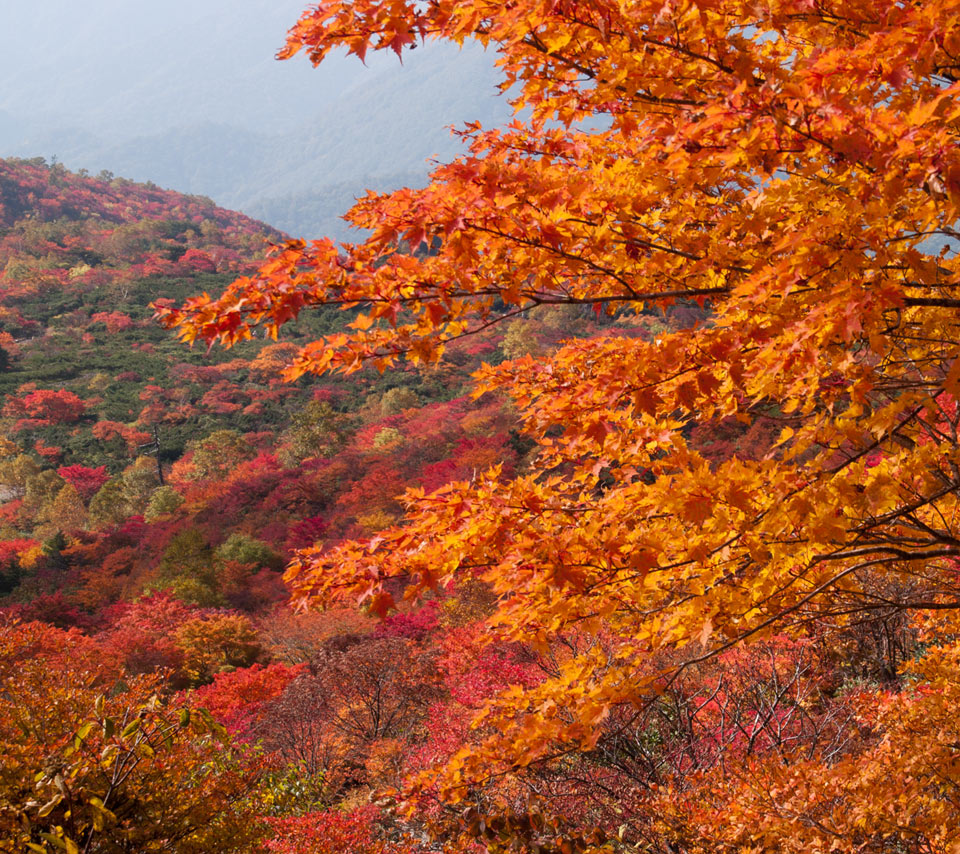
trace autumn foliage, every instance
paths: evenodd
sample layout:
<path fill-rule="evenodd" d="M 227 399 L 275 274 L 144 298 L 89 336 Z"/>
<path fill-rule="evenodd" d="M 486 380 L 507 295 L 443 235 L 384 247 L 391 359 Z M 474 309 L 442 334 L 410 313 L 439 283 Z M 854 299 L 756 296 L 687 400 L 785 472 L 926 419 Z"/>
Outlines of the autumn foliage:
<path fill-rule="evenodd" d="M 336 49 L 405 51 L 421 39 L 476 40 L 494 49 L 520 118 L 504 130 L 464 129 L 465 155 L 435 169 L 428 187 L 361 199 L 348 218 L 373 234 L 355 246 L 289 241 L 253 276 L 159 314 L 186 339 L 240 343 L 261 326 L 271 333 L 312 306 L 347 305 L 358 310 L 350 329 L 301 346 L 284 376 L 431 363 L 454 342 L 500 323 L 562 305 L 588 305 L 614 316 L 695 303 L 703 312 L 651 336 L 602 335 L 478 371 L 477 391 L 509 394 L 538 450 L 531 469 L 513 474 L 493 465 L 432 492 L 408 490 L 404 523 L 368 538 L 302 551 L 286 574 L 300 604 L 364 603 L 377 613 L 471 579 L 491 590 L 490 637 L 542 658 L 543 679 L 506 686 L 481 706 L 466 744 L 405 783 L 406 805 L 414 812 L 429 797 L 464 809 L 459 829 L 479 844 L 559 851 L 947 851 L 957 844 L 957 776 L 948 708 L 956 676 L 958 417 L 960 350 L 955 330 L 960 200 L 960 6 L 953 0 L 920 3 L 703 0 L 604 2 L 362 0 L 324 3 L 303 13 L 281 55 L 305 51 L 315 63 Z M 825 649 L 834 684 L 788 649 L 764 651 L 779 636 Z M 868 675 L 880 681 L 846 718 L 843 685 Z M 750 438 L 725 455 L 705 447 L 711 427 Z M 731 651 L 772 661 L 738 673 Z M 515 355 L 532 348 L 514 334 Z M 689 677 L 705 683 L 677 694 Z"/>
<path fill-rule="evenodd" d="M 83 414 L 86 408 L 84 401 L 71 391 L 36 390 L 26 393 L 22 398 L 9 398 L 3 409 L 3 415 L 23 419 L 18 422 L 18 427 L 46 424 L 69 423 L 77 421 Z"/>
<path fill-rule="evenodd" d="M 267 228 L 202 199 L 36 161 L 0 161 L 0 567 L 0 850 L 440 854 L 735 854 L 773 852 L 956 854 L 960 841 L 960 697 L 959 346 L 956 330 L 960 188 L 960 0 L 906 2 L 517 0 L 506 5 L 464 0 L 328 0 L 302 14 L 280 55 L 409 51 L 423 40 L 480 41 L 497 54 L 518 119 L 505 129 L 462 128 L 463 156 L 435 169 L 427 187 L 362 198 L 348 216 L 369 231 L 353 245 L 288 240 L 250 270 Z M 149 320 L 147 303 L 186 339 L 236 346 L 187 350 Z"/>
<path fill-rule="evenodd" d="M 0 626 L 0 735 L 5 747 L 0 782 L 0 846 L 7 851 L 98 851 L 161 850 L 174 845 L 176 851 L 242 850 L 266 831 L 253 820 L 243 801 L 252 788 L 253 774 L 232 760 L 223 731 L 207 713 L 168 703 L 159 694 L 158 679 L 146 676 L 120 679 L 120 673 L 98 665 L 96 646 L 84 637 L 36 624 Z"/>

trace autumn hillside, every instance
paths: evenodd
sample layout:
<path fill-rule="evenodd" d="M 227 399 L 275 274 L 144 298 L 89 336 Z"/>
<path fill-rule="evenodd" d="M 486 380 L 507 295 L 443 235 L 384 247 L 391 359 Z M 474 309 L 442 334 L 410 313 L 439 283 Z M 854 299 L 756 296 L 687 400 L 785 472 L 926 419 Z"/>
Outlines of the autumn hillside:
<path fill-rule="evenodd" d="M 252 611 L 284 597 L 277 572 L 295 548 L 383 526 L 399 514 L 398 496 L 409 486 L 435 487 L 498 462 L 514 471 L 528 446 L 515 430 L 515 419 L 493 398 L 476 402 L 466 394 L 467 375 L 483 360 L 526 352 L 559 340 L 568 321 L 596 333 L 602 327 L 575 312 L 548 325 L 519 324 L 507 338 L 488 337 L 458 349 L 447 366 L 381 376 L 375 372 L 323 382 L 282 383 L 278 375 L 300 340 L 344 326 L 353 315 L 330 309 L 305 318 L 280 341 L 252 341 L 230 352 L 184 347 L 152 319 L 154 300 L 176 301 L 203 290 L 216 294 L 240 272 L 251 269 L 279 233 L 201 199 L 113 178 L 82 176 L 38 161 L 0 161 L 4 225 L 0 232 L 0 318 L 2 420 L 5 436 L 0 471 L 4 502 L 0 508 L 5 545 L 3 593 L 8 607 L 26 615 L 45 613 L 59 624 L 102 625 L 111 606 L 157 590 L 174 591 L 192 606 L 240 604 Z M 197 568 L 232 536 L 254 538 L 264 558 L 247 568 L 260 580 L 217 578 L 213 567 Z M 172 566 L 168 552 L 190 542 L 200 549 L 189 566 Z M 44 557 L 53 547 L 58 555 L 52 564 Z"/>
<path fill-rule="evenodd" d="M 426 186 L 364 195 L 345 216 L 361 230 L 355 243 L 282 238 L 258 261 L 267 229 L 196 199 L 36 162 L 4 164 L 0 392 L 0 851 L 210 854 L 959 854 L 960 844 L 960 390 L 960 0 L 550 0 L 327 0 L 293 21 L 279 58 L 407 54 L 429 41 L 477 43 L 496 56 L 513 122 L 460 129 L 460 156 L 435 166 Z"/>
<path fill-rule="evenodd" d="M 2 663 L 30 659 L 29 675 L 0 669 L 7 690 L 0 700 L 0 733 L 5 744 L 19 744 L 18 766 L 26 772 L 51 745 L 39 730 L 25 741 L 11 730 L 13 709 L 30 696 L 32 713 L 55 733 L 52 703 L 72 703 L 78 727 L 93 714 L 102 726 L 111 713 L 95 711 L 95 697 L 122 678 L 127 689 L 112 700 L 117 715 L 130 715 L 158 695 L 166 705 L 153 722 L 160 730 L 191 704 L 210 708 L 212 730 L 196 715 L 170 748 L 175 763 L 223 736 L 237 743 L 228 774 L 212 783 L 208 802 L 189 803 L 189 822 L 210 822 L 216 845 L 246 845 L 238 821 L 273 851 L 300 851 L 295 845 L 326 834 L 372 846 L 382 822 L 368 805 L 340 815 L 329 810 L 345 803 L 359 806 L 381 784 L 462 738 L 463 712 L 514 678 L 538 678 L 518 649 L 476 646 L 490 602 L 481 584 L 450 591 L 380 622 L 349 609 L 297 617 L 289 608 L 281 571 L 297 549 L 377 532 L 401 518 L 405 489 L 433 490 L 498 465 L 505 478 L 526 470 L 531 443 L 519 430 L 515 412 L 498 396 L 471 396 L 469 375 L 483 363 L 550 352 L 566 336 L 646 335 L 664 327 L 664 315 L 623 322 L 576 307 L 560 308 L 539 320 L 525 319 L 451 347 L 444 364 L 284 383 L 279 373 L 303 342 L 344 329 L 356 313 L 329 308 L 306 314 L 276 342 L 259 337 L 228 351 L 185 347 L 154 320 L 151 302 L 221 292 L 236 275 L 252 269 L 278 232 L 202 199 L 114 178 L 80 175 L 37 161 L 0 161 L 0 347 L 0 595 Z M 0 794 L 0 827 L 30 821 L 29 839 L 67 816 L 63 797 L 45 814 L 11 800 L 10 789 Z M 127 816 L 107 802 L 120 829 L 139 823 L 139 845 L 166 833 L 131 805 Z M 385 706 L 352 718 L 374 690 L 383 690 Z M 157 779 L 147 773 L 123 795 L 134 800 Z M 80 783 L 96 770 L 79 757 L 70 773 Z M 69 807 L 83 837 L 82 810 L 100 810 L 87 801 Z M 267 806 L 240 808 L 232 801 L 241 790 Z M 137 752 L 120 734 L 97 744 Z M 36 784 L 43 793 L 54 777 Z"/>
<path fill-rule="evenodd" d="M 9 306 L 24 297 L 55 285 L 71 294 L 154 275 L 166 276 L 202 272 L 235 272 L 263 253 L 266 239 L 278 239 L 279 232 L 247 217 L 218 207 L 206 197 L 184 195 L 102 173 L 97 177 L 69 172 L 58 164 L 48 165 L 42 158 L 33 160 L 0 160 L 0 257 L 4 305 Z"/>

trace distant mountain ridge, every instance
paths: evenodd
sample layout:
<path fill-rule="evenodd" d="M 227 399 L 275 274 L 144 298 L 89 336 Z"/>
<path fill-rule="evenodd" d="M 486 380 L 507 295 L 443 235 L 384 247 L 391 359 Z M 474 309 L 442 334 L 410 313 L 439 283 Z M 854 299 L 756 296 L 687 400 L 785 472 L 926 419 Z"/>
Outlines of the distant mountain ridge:
<path fill-rule="evenodd" d="M 447 127 L 477 120 L 488 125 L 502 124 L 511 115 L 507 100 L 496 96 L 497 75 L 492 57 L 473 44 L 459 51 L 449 46 L 425 45 L 400 64 L 395 56 L 369 56 L 366 67 L 354 58 L 335 56 L 314 70 L 303 57 L 277 63 L 272 56 L 305 4 L 297 0 L 207 0 L 202 4 L 170 0 L 154 11 L 117 0 L 92 0 L 81 9 L 65 0 L 46 0 L 46 17 L 24 7 L 4 11 L 5 29 L 0 35 L 0 67 L 8 84 L 0 95 L 0 155 L 56 157 L 71 169 L 106 170 L 128 178 L 207 195 L 226 207 L 264 216 L 292 233 L 305 236 L 350 236 L 340 216 L 368 188 L 384 191 L 425 182 L 431 156 L 449 160 L 462 149 Z M 59 55 L 44 59 L 30 46 L 39 38 L 54 42 Z"/>

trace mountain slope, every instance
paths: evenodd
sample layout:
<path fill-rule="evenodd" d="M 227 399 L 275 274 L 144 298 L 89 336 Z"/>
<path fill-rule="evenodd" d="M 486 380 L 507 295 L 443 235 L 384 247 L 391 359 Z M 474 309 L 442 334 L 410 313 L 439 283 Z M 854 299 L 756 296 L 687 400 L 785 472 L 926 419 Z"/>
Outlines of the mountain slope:
<path fill-rule="evenodd" d="M 42 160 L 0 160 L 0 306 L 15 308 L 24 295 L 52 285 L 79 292 L 111 282 L 162 274 L 170 275 L 203 269 L 207 272 L 233 272 L 250 265 L 254 256 L 263 254 L 268 239 L 279 240 L 281 233 L 248 217 L 216 206 L 209 198 L 172 192 L 118 178 L 97 178 L 69 172 L 59 164 L 49 166 Z"/>

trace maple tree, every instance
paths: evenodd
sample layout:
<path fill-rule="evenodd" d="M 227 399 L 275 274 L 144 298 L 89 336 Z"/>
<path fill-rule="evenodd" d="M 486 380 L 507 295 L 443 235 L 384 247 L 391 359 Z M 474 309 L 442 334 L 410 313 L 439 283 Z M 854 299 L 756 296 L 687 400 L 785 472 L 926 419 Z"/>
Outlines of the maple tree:
<path fill-rule="evenodd" d="M 36 390 L 27 392 L 22 398 L 9 398 L 3 409 L 3 415 L 22 418 L 18 424 L 26 425 L 44 423 L 69 423 L 77 421 L 83 414 L 87 404 L 75 394 L 69 391 Z"/>
<path fill-rule="evenodd" d="M 277 663 L 264 667 L 255 663 L 251 667 L 217 673 L 211 683 L 196 690 L 193 695 L 197 702 L 209 711 L 233 734 L 249 736 L 264 705 L 280 696 L 291 681 L 302 672 L 302 665 L 291 666 Z"/>
<path fill-rule="evenodd" d="M 801 636 L 811 624 L 842 632 L 856 621 L 891 612 L 908 622 L 926 613 L 954 614 L 960 603 L 956 572 L 960 347 L 956 334 L 960 189 L 960 4 L 959 0 L 818 2 L 806 0 L 549 0 L 492 4 L 479 0 L 331 0 L 307 11 L 290 32 L 282 57 L 305 50 L 315 64 L 341 46 L 362 59 L 368 50 L 405 51 L 422 39 L 475 40 L 496 49 L 510 96 L 523 117 L 502 130 L 464 129 L 465 155 L 435 169 L 428 187 L 361 198 L 348 219 L 373 233 L 359 245 L 288 241 L 252 276 L 239 279 L 218 298 L 205 295 L 157 312 L 185 338 L 237 344 L 262 326 L 270 333 L 314 305 L 356 308 L 352 329 L 300 346 L 284 376 L 430 362 L 458 339 L 552 306 L 585 305 L 613 316 L 675 306 L 674 323 L 652 337 L 607 333 L 477 372 L 477 390 L 509 394 L 538 450 L 533 470 L 510 478 L 495 467 L 433 492 L 408 491 L 406 523 L 363 541 L 303 551 L 286 573 L 298 600 L 332 604 L 357 599 L 386 614 L 400 582 L 408 599 L 466 576 L 480 577 L 499 597 L 490 624 L 500 638 L 544 651 L 572 633 L 583 639 L 536 685 L 507 688 L 480 712 L 486 739 L 466 746 L 420 782 L 456 803 L 481 786 L 597 747 L 616 709 L 647 706 L 650 693 L 729 649 L 787 630 Z M 866 833 L 941 850 L 956 834 L 939 821 L 955 807 L 948 787 L 928 783 L 948 759 L 937 751 L 929 766 L 898 764 L 900 789 L 924 796 L 898 799 L 882 821 L 824 829 L 820 818 L 779 808 L 769 789 L 756 808 L 782 819 L 778 832 L 752 817 L 730 845 L 764 847 L 814 823 L 844 851 L 860 845 Z M 773 438 L 740 444 L 733 455 L 707 455 L 691 431 L 731 423 Z M 934 636 L 922 679 L 940 699 L 955 650 L 951 628 Z M 876 755 L 881 768 L 906 731 L 892 712 Z M 830 785 L 856 799 L 862 779 L 838 765 Z M 500 828 L 517 794 L 502 788 Z M 566 844 L 583 850 L 603 843 L 573 836 Z M 721 845 L 719 824 L 702 833 Z"/>
<path fill-rule="evenodd" d="M 57 473 L 66 481 L 75 487 L 82 498 L 88 501 L 110 479 L 105 466 L 92 468 L 76 464 L 75 465 L 58 467 Z"/>
<path fill-rule="evenodd" d="M 211 681 L 215 673 L 229 671 L 239 666 L 247 667 L 256 660 L 260 653 L 254 628 L 246 618 L 240 615 L 220 615 L 211 617 L 191 619 L 182 624 L 176 631 L 176 642 L 184 657 L 183 672 L 193 683 L 202 683 Z"/>

